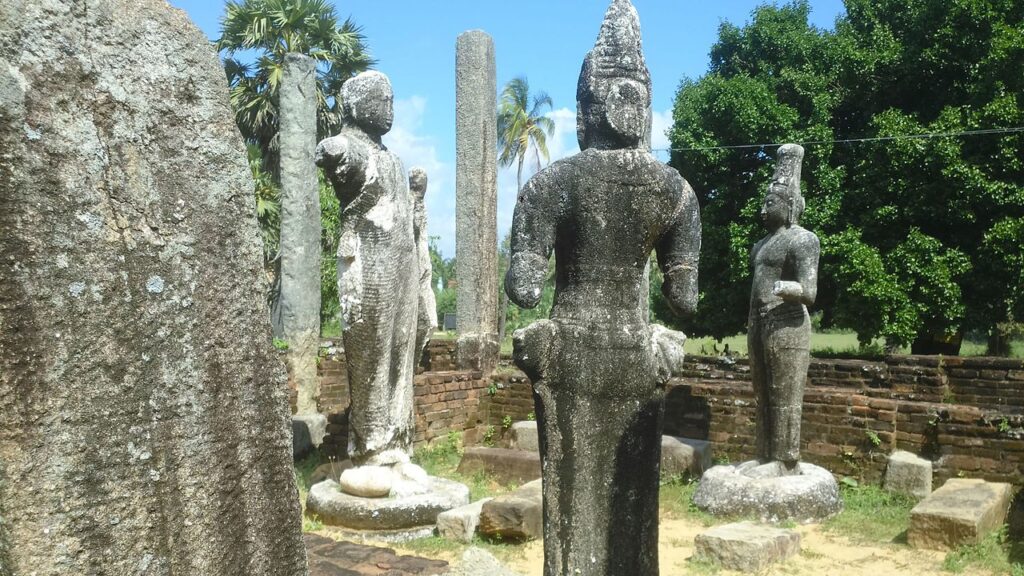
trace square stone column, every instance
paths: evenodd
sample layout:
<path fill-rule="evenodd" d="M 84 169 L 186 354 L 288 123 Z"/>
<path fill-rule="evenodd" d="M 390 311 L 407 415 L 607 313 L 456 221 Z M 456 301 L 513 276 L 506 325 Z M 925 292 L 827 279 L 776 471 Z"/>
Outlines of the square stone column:
<path fill-rule="evenodd" d="M 488 372 L 496 366 L 499 354 L 498 327 L 497 217 L 497 88 L 494 44 L 491 37 L 483 31 L 473 30 L 462 34 L 457 38 L 456 55 L 456 196 L 457 324 L 458 338 L 456 358 L 459 369 L 475 369 Z"/>

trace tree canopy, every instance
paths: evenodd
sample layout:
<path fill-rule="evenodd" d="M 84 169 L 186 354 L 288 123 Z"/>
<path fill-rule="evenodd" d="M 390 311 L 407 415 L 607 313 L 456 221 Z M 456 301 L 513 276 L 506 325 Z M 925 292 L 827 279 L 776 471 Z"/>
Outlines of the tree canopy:
<path fill-rule="evenodd" d="M 756 213 L 773 168 L 775 146 L 726 147 L 739 145 L 793 142 L 805 144 L 803 183 L 808 205 L 803 224 L 818 234 L 823 244 L 817 307 L 823 312 L 823 325 L 852 328 L 864 343 L 881 336 L 891 345 L 924 344 L 973 329 L 994 335 L 998 328 L 1024 318 L 1022 251 L 1024 226 L 1024 133 L 1002 132 L 917 138 L 921 134 L 949 134 L 1024 126 L 1024 5 L 1016 0 L 961 0 L 937 3 L 927 0 L 846 0 L 847 12 L 830 32 L 808 24 L 809 4 L 802 0 L 779 6 L 760 6 L 746 25 L 721 24 L 707 76 L 682 81 L 675 100 L 671 163 L 695 186 L 702 208 L 704 235 L 700 271 L 701 296 L 695 332 L 720 337 L 743 331 L 749 290 L 748 252 L 763 232 L 756 224 Z"/>
<path fill-rule="evenodd" d="M 338 131 L 341 120 L 341 106 L 336 97 L 343 83 L 354 74 L 367 70 L 374 63 L 369 54 L 360 28 L 348 18 L 340 24 L 334 8 L 328 0 L 228 0 L 221 22 L 221 35 L 214 45 L 222 52 L 237 124 L 246 140 L 259 146 L 267 169 L 273 173 L 277 172 L 278 90 L 285 55 L 290 52 L 305 54 L 317 60 L 318 138 L 322 139 Z"/>

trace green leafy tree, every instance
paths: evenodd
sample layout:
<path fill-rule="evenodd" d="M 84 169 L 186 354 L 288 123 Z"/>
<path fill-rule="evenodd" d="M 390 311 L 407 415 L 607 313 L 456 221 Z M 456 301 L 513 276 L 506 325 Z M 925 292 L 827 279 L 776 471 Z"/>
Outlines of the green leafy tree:
<path fill-rule="evenodd" d="M 503 89 L 497 113 L 497 126 L 498 162 L 501 167 L 517 166 L 517 193 L 522 187 L 523 166 L 531 150 L 535 161 L 535 171 L 540 171 L 543 163 L 550 160 L 546 139 L 554 133 L 554 122 L 544 114 L 545 107 L 549 112 L 553 106 L 551 98 L 544 92 L 531 94 L 527 78 L 521 76 L 510 80 Z M 503 279 L 508 263 L 508 243 L 503 241 L 504 253 L 499 250 L 499 341 L 504 339 L 508 320 L 514 306 L 510 306 L 504 287 Z"/>
<path fill-rule="evenodd" d="M 541 169 L 541 158 L 545 162 L 549 161 L 549 153 L 547 147 L 547 138 L 553 134 L 554 122 L 543 113 L 544 109 L 552 110 L 552 99 L 544 91 L 531 95 L 527 77 L 517 77 L 508 82 L 502 92 L 497 115 L 497 131 L 499 154 L 498 162 L 500 166 L 508 167 L 515 163 L 517 167 L 517 190 L 522 188 L 522 172 L 525 161 L 530 151 L 534 154 L 535 170 Z"/>
<path fill-rule="evenodd" d="M 700 197 L 705 232 L 701 266 L 701 295 L 696 332 L 721 337 L 743 329 L 749 285 L 747 253 L 761 231 L 754 226 L 756 210 L 772 169 L 774 148 L 718 148 L 760 142 L 808 142 L 803 172 L 808 208 L 803 224 L 817 233 L 822 242 L 818 304 L 824 326 L 837 325 L 855 329 L 863 343 L 881 335 L 891 346 L 913 344 L 917 351 L 930 351 L 934 343 L 971 329 L 990 333 L 1019 317 L 1021 267 L 1019 241 L 1024 215 L 1024 134 L 992 134 L 979 137 L 904 138 L 908 136 L 1024 125 L 1024 6 L 1011 0 L 965 0 L 946 4 L 920 0 L 846 0 L 847 15 L 838 19 L 834 32 L 809 26 L 806 1 L 757 8 L 746 27 L 722 24 L 706 77 L 681 83 L 674 109 L 672 164 L 690 180 Z M 815 142 L 862 138 L 886 139 L 852 144 Z"/>
<path fill-rule="evenodd" d="M 436 307 L 439 326 L 443 326 L 444 314 L 449 313 L 456 314 L 457 294 L 455 284 L 456 258 L 444 259 L 438 248 L 439 236 L 430 236 L 428 245 L 432 268 L 432 286 L 435 293 Z"/>
<path fill-rule="evenodd" d="M 278 92 L 285 55 L 290 52 L 305 54 L 317 60 L 318 134 L 320 139 L 338 131 L 341 119 L 341 106 L 335 97 L 344 81 L 372 65 L 360 28 L 349 19 L 339 24 L 334 7 L 326 0 L 229 0 L 221 21 L 220 37 L 214 44 L 223 55 L 236 121 L 245 139 L 260 146 L 268 170 L 276 174 L 278 153 Z M 253 63 L 246 62 L 254 51 Z M 239 57 L 239 52 L 244 53 L 245 59 Z"/>

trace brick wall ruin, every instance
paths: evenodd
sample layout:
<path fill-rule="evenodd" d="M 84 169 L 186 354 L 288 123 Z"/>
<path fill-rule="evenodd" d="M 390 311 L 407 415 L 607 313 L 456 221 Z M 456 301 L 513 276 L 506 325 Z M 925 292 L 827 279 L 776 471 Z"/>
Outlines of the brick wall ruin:
<path fill-rule="evenodd" d="M 837 474 L 876 482 L 884 472 L 887 455 L 897 447 L 933 460 L 937 482 L 958 474 L 1020 484 L 1024 475 L 1024 361 L 1011 359 L 909 356 L 895 356 L 876 361 L 812 359 L 804 402 L 802 438 L 804 458 Z M 505 423 L 528 419 L 534 411 L 530 382 L 505 359 L 489 378 L 478 372 L 454 371 L 454 341 L 434 340 L 428 344 L 415 383 L 416 445 L 447 436 L 449 432 L 464 432 L 467 444 L 501 437 Z M 685 374 L 668 385 L 664 433 L 714 441 L 716 457 L 737 461 L 752 457 L 754 404 L 748 364 L 743 359 L 727 363 L 716 357 L 688 356 Z M 343 353 L 321 357 L 321 412 L 328 414 L 329 424 L 325 450 L 336 457 L 344 457 L 348 392 Z"/>

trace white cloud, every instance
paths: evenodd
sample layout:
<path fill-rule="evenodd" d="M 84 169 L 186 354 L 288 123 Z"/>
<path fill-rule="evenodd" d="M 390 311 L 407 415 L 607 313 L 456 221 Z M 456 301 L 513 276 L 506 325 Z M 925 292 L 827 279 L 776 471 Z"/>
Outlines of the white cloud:
<path fill-rule="evenodd" d="M 395 116 L 392 130 L 383 137 L 384 144 L 401 159 L 407 171 L 416 166 L 423 168 L 427 173 L 429 181 L 425 202 L 427 210 L 428 234 L 440 237 L 439 247 L 446 257 L 453 257 L 455 253 L 455 182 L 453 165 L 440 160 L 437 143 L 433 137 L 422 135 L 423 119 L 427 111 L 427 100 L 419 95 L 394 101 Z"/>
<path fill-rule="evenodd" d="M 672 110 L 669 109 L 662 112 L 654 111 L 652 117 L 652 148 L 656 157 L 663 161 L 667 161 L 669 157 L 667 150 L 671 147 L 667 133 L 673 124 Z"/>

